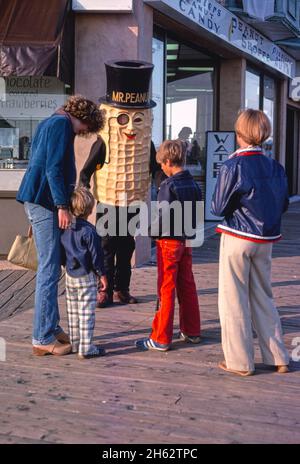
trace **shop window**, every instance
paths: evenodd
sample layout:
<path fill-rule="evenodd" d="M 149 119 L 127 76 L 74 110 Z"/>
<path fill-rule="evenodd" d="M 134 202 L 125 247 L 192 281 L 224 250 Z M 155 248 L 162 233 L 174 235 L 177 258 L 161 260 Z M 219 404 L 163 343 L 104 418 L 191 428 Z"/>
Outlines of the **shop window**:
<path fill-rule="evenodd" d="M 245 94 L 245 108 L 259 109 L 264 111 L 271 121 L 272 131 L 270 138 L 265 143 L 263 147 L 267 156 L 275 157 L 274 133 L 276 132 L 275 122 L 276 124 L 276 81 L 271 77 L 261 73 L 249 69 L 246 71 Z"/>
<path fill-rule="evenodd" d="M 159 37 L 154 37 L 152 43 L 152 62 L 154 65 L 154 69 L 152 79 L 152 98 L 155 102 L 157 106 L 153 108 L 153 116 L 152 139 L 156 147 L 160 145 L 164 137 L 164 89 L 165 67 L 165 47 L 164 40 Z"/>
<path fill-rule="evenodd" d="M 248 71 L 246 71 L 246 95 L 245 104 L 246 108 L 259 109 L 260 109 L 260 76 L 252 72 Z"/>
<path fill-rule="evenodd" d="M 206 132 L 213 129 L 214 105 L 214 65 L 210 57 L 198 50 L 170 38 L 167 38 L 167 51 L 166 61 L 167 65 L 166 88 L 166 137 L 172 139 L 179 138 L 187 143 L 187 159 L 186 163 L 187 167 L 195 178 L 199 181 L 205 195 L 206 150 Z"/>
<path fill-rule="evenodd" d="M 12 76 L 4 78 L 5 84 L 5 92 L 2 92 L 0 103 L 0 169 L 26 169 L 28 162 L 32 140 L 36 127 L 41 121 L 55 112 L 58 108 L 64 104 L 69 88 L 56 78 L 44 76 L 40 77 L 16 77 Z"/>
<path fill-rule="evenodd" d="M 293 108 L 289 107 L 287 109 L 287 122 L 286 145 L 286 160 L 285 167 L 288 180 L 289 192 L 290 196 L 298 194 L 299 176 L 299 144 L 300 122 L 300 113 Z"/>
<path fill-rule="evenodd" d="M 167 32 L 155 26 L 152 44 L 152 52 L 154 67 L 152 82 L 152 97 L 158 105 L 153 111 L 154 118 L 152 135 L 156 148 L 165 139 L 175 139 L 179 138 L 186 142 L 187 148 L 187 159 L 186 166 L 194 177 L 201 185 L 203 195 L 205 199 L 206 148 L 206 132 L 214 129 L 215 113 L 215 82 L 217 58 L 211 56 L 204 51 L 195 47 L 191 44 L 180 41 Z"/>
<path fill-rule="evenodd" d="M 271 138 L 267 140 L 264 147 L 267 155 L 273 158 L 275 154 L 273 145 L 274 135 L 275 110 L 276 98 L 276 85 L 274 79 L 264 75 L 263 82 L 264 87 L 263 92 L 263 110 L 269 118 L 271 122 L 272 128 Z"/>

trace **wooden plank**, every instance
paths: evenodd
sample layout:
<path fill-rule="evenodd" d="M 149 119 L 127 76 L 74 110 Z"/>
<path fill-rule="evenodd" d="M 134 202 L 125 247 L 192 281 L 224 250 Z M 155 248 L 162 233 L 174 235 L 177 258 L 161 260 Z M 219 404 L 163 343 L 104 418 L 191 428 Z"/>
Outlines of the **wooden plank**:
<path fill-rule="evenodd" d="M 1 282 L 14 272 L 13 270 L 1 270 L 0 273 L 0 282 Z"/>
<path fill-rule="evenodd" d="M 0 320 L 7 318 L 16 314 L 34 307 L 35 288 L 36 282 L 35 273 L 28 271 L 24 271 L 27 273 L 23 276 L 23 280 L 20 279 L 8 288 L 1 297 L 0 306 Z M 63 272 L 59 282 L 58 293 L 59 297 L 65 294 L 65 278 Z"/>
<path fill-rule="evenodd" d="M 13 315 L 20 309 L 23 310 L 32 307 L 35 289 L 35 277 L 33 273 L 28 272 L 26 275 L 19 279 L 18 283 L 19 285 L 13 286 L 9 288 L 6 294 L 1 294 L 5 296 L 0 304 L 0 320 L 4 319 Z"/>
<path fill-rule="evenodd" d="M 14 271 L 9 275 L 2 281 L 0 283 L 0 299 L 2 299 L 2 294 L 8 290 L 16 281 L 25 274 L 26 274 L 27 271 L 21 271 L 17 270 L 19 271 Z"/>
<path fill-rule="evenodd" d="M 27 295 L 27 285 L 31 283 L 35 277 L 35 273 L 31 271 L 24 271 L 26 272 L 21 271 L 22 273 L 12 284 L 1 293 L 1 297 L 0 308 L 8 305 L 12 300 L 17 301 L 24 299 L 26 299 Z M 15 271 L 18 272 L 20 271 Z"/>

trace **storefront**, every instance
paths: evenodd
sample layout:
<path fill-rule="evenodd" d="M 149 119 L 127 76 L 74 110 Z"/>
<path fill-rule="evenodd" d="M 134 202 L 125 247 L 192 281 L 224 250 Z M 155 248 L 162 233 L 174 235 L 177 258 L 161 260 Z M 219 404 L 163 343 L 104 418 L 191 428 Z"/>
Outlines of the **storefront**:
<path fill-rule="evenodd" d="M 295 131 L 299 124 L 298 104 L 288 99 L 288 83 L 295 75 L 295 60 L 279 47 L 226 9 L 216 0 L 117 0 L 113 1 L 73 0 L 73 14 L 75 21 L 75 37 L 72 49 L 75 55 L 75 65 L 72 82 L 53 74 L 49 75 L 44 71 L 40 82 L 33 79 L 35 75 L 7 75 L 9 99 L 0 103 L 3 112 L 0 132 L 3 142 L 3 151 L 0 156 L 0 191 L 15 192 L 25 166 L 32 135 L 37 122 L 52 112 L 70 92 L 80 93 L 95 101 L 106 92 L 105 61 L 117 59 L 138 59 L 153 62 L 155 66 L 152 81 L 152 95 L 158 106 L 154 109 L 153 140 L 157 147 L 165 138 L 181 138 L 187 142 L 188 150 L 187 164 L 192 173 L 200 181 L 204 194 L 206 189 L 206 131 L 232 131 L 238 111 L 242 108 L 250 107 L 263 109 L 272 121 L 273 135 L 264 147 L 268 155 L 276 158 L 292 173 L 299 168 L 299 151 L 298 140 L 294 139 L 293 157 L 285 157 L 292 139 L 287 134 L 287 121 L 292 121 Z M 78 169 L 88 155 L 93 139 L 77 139 L 75 144 Z M 148 258 L 149 248 L 142 245 L 137 251 L 139 263 Z M 291 194 L 299 193 L 299 176 L 290 181 Z M 12 240 L 17 228 L 15 226 L 7 237 L 5 247 Z M 23 87 L 29 83 L 25 78 L 31 78 L 30 97 Z M 9 107 L 8 101 L 19 107 L 16 111 Z M 14 181 L 6 174 L 14 170 Z M 5 189 L 1 177 L 5 168 Z M 4 251 L 1 244 L 0 255 Z"/>
<path fill-rule="evenodd" d="M 232 131 L 238 111 L 243 108 L 262 109 L 269 116 L 272 126 L 272 134 L 264 145 L 266 155 L 277 159 L 288 168 L 291 163 L 290 157 L 286 160 L 286 138 L 287 86 L 289 79 L 295 75 L 295 60 L 269 40 L 215 1 L 200 0 L 196 1 L 179 0 L 149 1 L 144 2 L 153 7 L 153 37 L 152 42 L 154 70 L 153 87 L 153 97 L 157 103 L 157 107 L 154 111 L 154 123 L 153 134 L 156 145 L 164 138 L 180 138 L 188 142 L 188 151 L 187 166 L 200 183 L 205 197 L 205 190 L 211 190 L 210 177 L 206 171 L 207 163 L 206 131 Z"/>
<path fill-rule="evenodd" d="M 39 122 L 54 113 L 65 101 L 68 94 L 72 93 L 74 68 L 72 62 L 74 43 L 72 32 L 71 4 L 66 0 L 55 0 L 46 5 L 42 5 L 38 0 L 14 0 L 1 4 L 0 31 L 0 156 L 0 213 L 3 220 L 1 221 L 0 254 L 5 254 L 8 250 L 15 235 L 26 230 L 27 222 L 21 205 L 16 203 L 15 196 L 27 166 L 33 134 Z"/>
<path fill-rule="evenodd" d="M 36 77 L 34 76 L 26 77 L 11 77 L 3 78 L 5 87 L 5 92 L 4 97 L 0 104 L 0 169 L 26 169 L 32 137 L 39 122 L 49 116 L 64 103 L 66 96 L 66 85 L 57 78 L 46 76 Z"/>

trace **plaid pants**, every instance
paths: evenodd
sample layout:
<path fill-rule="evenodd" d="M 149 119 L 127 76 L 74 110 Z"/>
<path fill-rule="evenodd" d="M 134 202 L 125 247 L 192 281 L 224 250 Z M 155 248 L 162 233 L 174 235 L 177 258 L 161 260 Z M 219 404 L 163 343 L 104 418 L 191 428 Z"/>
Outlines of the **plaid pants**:
<path fill-rule="evenodd" d="M 92 272 L 87 275 L 80 277 L 72 277 L 66 273 L 66 294 L 68 321 L 69 334 L 72 345 L 72 351 L 77 352 L 82 355 L 92 354 L 96 349 L 95 345 L 92 344 L 93 333 L 95 324 L 95 313 L 97 298 L 97 279 L 95 274 Z"/>

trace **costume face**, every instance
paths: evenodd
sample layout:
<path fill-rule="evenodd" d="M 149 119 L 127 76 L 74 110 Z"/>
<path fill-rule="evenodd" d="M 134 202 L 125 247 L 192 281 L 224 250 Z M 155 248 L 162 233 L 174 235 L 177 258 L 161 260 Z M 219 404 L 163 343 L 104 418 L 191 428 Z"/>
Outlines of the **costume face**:
<path fill-rule="evenodd" d="M 136 144 L 143 144 L 144 140 L 151 134 L 151 127 L 152 123 L 151 116 L 151 110 L 147 109 L 130 109 L 116 108 L 102 103 L 101 109 L 105 110 L 106 116 L 106 123 L 102 132 L 106 137 L 109 133 L 109 148 L 113 148 L 112 144 L 117 141 L 125 146 L 128 145 L 132 146 Z"/>
<path fill-rule="evenodd" d="M 126 143 L 127 141 L 131 141 L 141 143 L 143 138 L 143 131 L 145 127 L 145 113 L 141 111 L 134 112 L 130 111 L 126 112 L 122 110 L 123 111 L 119 111 L 117 116 L 111 118 L 110 123 L 113 126 L 116 122 L 118 125 L 118 129 L 119 139 Z"/>

